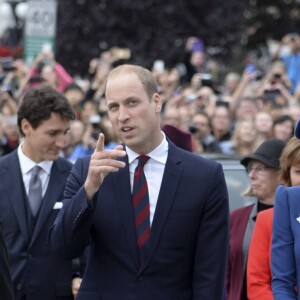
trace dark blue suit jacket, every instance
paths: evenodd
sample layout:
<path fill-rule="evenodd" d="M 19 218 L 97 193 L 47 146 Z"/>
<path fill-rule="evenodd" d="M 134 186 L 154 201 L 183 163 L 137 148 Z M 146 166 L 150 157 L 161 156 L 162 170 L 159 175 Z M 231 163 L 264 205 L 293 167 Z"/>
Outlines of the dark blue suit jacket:
<path fill-rule="evenodd" d="M 4 239 L 3 232 L 3 227 L 1 219 L 0 220 L 0 299 L 3 300 L 14 300 L 12 284 L 9 268 L 8 266 L 7 251 Z"/>
<path fill-rule="evenodd" d="M 66 258 L 72 258 L 81 253 L 85 246 L 90 243 L 89 256 L 82 284 L 76 300 L 97 300 L 102 299 L 111 300 L 150 300 L 157 299 L 161 300 L 188 299 L 215 300 L 222 299 L 228 243 L 228 219 L 229 211 L 227 190 L 221 165 L 185 151 L 169 143 L 169 151 L 155 213 L 151 229 L 148 258 L 139 266 L 133 211 L 131 201 L 131 192 L 127 156 L 125 159 L 126 167 L 117 172 L 108 175 L 93 200 L 93 204 L 89 206 L 83 186 L 88 170 L 89 158 L 80 159 L 76 162 L 66 185 L 64 205 L 50 232 L 51 246 L 57 251 L 64 254 Z"/>
<path fill-rule="evenodd" d="M 3 221 L 4 225 L 4 234 L 8 252 L 9 265 L 14 287 L 15 295 L 16 300 L 20 299 L 22 295 L 27 294 L 27 299 L 34 300 L 38 300 L 73 299 L 71 292 L 71 282 L 72 276 L 71 261 L 65 261 L 60 256 L 54 255 L 49 246 L 47 237 L 49 228 L 53 223 L 58 213 L 59 209 L 54 209 L 55 202 L 62 202 L 65 184 L 72 166 L 68 161 L 60 158 L 53 163 L 48 188 L 44 197 L 35 227 L 33 231 L 28 227 L 27 212 L 26 206 L 28 202 L 22 177 L 18 158 L 17 151 L 5 156 L 0 159 L 0 217 Z"/>
<path fill-rule="evenodd" d="M 272 282 L 272 289 L 275 300 L 292 300 L 300 299 L 300 186 L 291 187 L 287 188 L 283 186 L 279 186 L 276 191 L 274 210 L 271 258 Z"/>

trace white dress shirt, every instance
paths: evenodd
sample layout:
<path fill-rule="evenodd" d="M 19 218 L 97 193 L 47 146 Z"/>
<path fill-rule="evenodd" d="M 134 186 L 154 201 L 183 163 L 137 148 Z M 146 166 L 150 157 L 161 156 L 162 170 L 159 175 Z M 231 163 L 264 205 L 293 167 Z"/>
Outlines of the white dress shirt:
<path fill-rule="evenodd" d="M 168 143 L 166 139 L 165 135 L 162 131 L 164 138 L 160 145 L 154 150 L 147 154 L 150 158 L 147 162 L 144 167 L 144 171 L 147 182 L 149 195 L 150 215 L 150 227 L 152 223 L 157 203 L 159 193 L 165 168 L 166 163 L 168 154 Z M 138 159 L 137 159 L 140 155 L 134 152 L 126 146 L 126 150 L 128 157 L 130 176 L 131 192 L 133 188 L 134 173 L 138 163 Z"/>

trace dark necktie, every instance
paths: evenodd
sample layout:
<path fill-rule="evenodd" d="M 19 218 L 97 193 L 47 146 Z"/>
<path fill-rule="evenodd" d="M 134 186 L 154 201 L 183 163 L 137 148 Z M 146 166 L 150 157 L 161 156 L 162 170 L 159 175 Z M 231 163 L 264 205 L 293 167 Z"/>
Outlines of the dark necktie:
<path fill-rule="evenodd" d="M 149 199 L 148 188 L 146 178 L 143 169 L 145 165 L 149 158 L 148 156 L 139 156 L 138 159 L 138 165 L 135 170 L 132 197 L 133 204 L 135 217 L 135 224 L 137 236 L 137 242 L 140 254 L 140 262 L 144 261 L 146 257 L 146 249 L 150 234 L 150 214 Z"/>
<path fill-rule="evenodd" d="M 28 197 L 30 206 L 33 216 L 37 216 L 36 215 L 40 207 L 42 200 L 42 185 L 41 180 L 39 176 L 39 172 L 41 168 L 39 166 L 35 166 L 32 170 L 31 177 L 29 185 L 29 190 Z"/>

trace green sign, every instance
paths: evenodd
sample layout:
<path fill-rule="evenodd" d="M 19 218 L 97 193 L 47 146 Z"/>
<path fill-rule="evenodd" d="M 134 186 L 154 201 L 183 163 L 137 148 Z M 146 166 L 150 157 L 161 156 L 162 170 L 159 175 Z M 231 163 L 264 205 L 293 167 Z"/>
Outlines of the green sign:
<path fill-rule="evenodd" d="M 29 0 L 28 3 L 28 11 L 26 19 L 25 27 L 24 42 L 24 53 L 26 64 L 30 66 L 34 61 L 36 57 L 44 47 L 51 48 L 54 52 L 55 48 L 56 32 L 57 8 L 57 2 L 54 0 Z"/>

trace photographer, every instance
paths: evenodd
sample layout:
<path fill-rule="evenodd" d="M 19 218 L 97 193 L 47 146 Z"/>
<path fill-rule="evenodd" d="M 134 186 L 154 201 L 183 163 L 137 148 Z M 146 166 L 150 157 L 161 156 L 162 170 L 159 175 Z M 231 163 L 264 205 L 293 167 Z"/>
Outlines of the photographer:
<path fill-rule="evenodd" d="M 288 77 L 292 84 L 290 90 L 291 93 L 294 94 L 296 89 L 300 82 L 300 71 L 299 73 L 300 65 L 300 36 L 296 33 L 289 33 L 283 37 L 277 49 L 273 55 L 273 60 L 279 59 L 283 61 L 286 67 Z M 282 50 L 284 46 L 287 47 L 290 53 L 284 54 Z"/>
<path fill-rule="evenodd" d="M 69 83 L 73 82 L 73 78 L 69 75 L 62 65 L 58 63 L 55 59 L 53 50 L 51 49 L 51 45 L 47 44 L 44 44 L 40 52 L 36 58 L 34 63 L 32 67 L 29 71 L 29 77 L 37 76 L 41 76 L 46 82 L 46 83 L 60 92 L 63 92 Z"/>
<path fill-rule="evenodd" d="M 106 113 L 102 113 L 100 114 L 95 114 L 90 116 L 89 123 L 85 126 L 84 131 L 80 133 L 81 135 L 81 142 L 77 144 L 67 158 L 72 161 L 75 161 L 77 158 L 93 154 L 100 133 L 104 133 L 106 137 L 104 148 L 107 149 L 113 149 L 117 144 L 116 138 L 114 132 L 111 127 L 111 122 L 107 123 L 108 118 Z M 71 130 L 70 132 L 71 136 L 74 136 L 74 126 L 71 125 Z M 72 122 L 81 122 L 81 125 L 84 126 L 82 122 L 77 120 Z"/>
<path fill-rule="evenodd" d="M 90 117 L 89 125 L 88 123 L 83 129 L 80 134 L 81 136 L 81 142 L 77 143 L 72 151 L 67 158 L 72 161 L 75 161 L 77 158 L 85 156 L 90 155 L 92 154 L 96 146 L 96 142 L 101 131 L 100 128 L 100 122 L 101 118 L 99 115 L 95 114 Z M 71 135 L 72 136 L 76 135 L 76 127 L 71 126 L 70 136 Z M 81 122 L 82 126 L 84 127 L 84 125 L 81 120 L 76 122 Z M 72 121 L 75 122 L 77 121 Z"/>
<path fill-rule="evenodd" d="M 11 57 L 7 57 L 5 58 L 1 58 L 0 61 L 0 81 L 2 85 L 2 86 L 5 90 L 10 92 L 13 97 L 16 98 L 19 96 L 19 91 L 20 87 L 22 87 L 26 79 L 27 69 L 27 67 L 22 59 L 15 59 L 15 60 Z"/>
<path fill-rule="evenodd" d="M 198 111 L 193 117 L 192 121 L 193 121 L 189 129 L 192 134 L 193 146 L 193 151 L 197 153 L 221 153 L 222 151 L 219 146 L 218 143 L 215 138 L 211 133 L 211 122 L 210 118 L 207 113 L 206 113 L 202 111 Z"/>
<path fill-rule="evenodd" d="M 7 87 L 6 86 L 2 86 L 0 89 L 0 113 L 3 117 L 4 116 L 8 117 L 17 115 L 18 106 L 12 95 L 12 91 Z"/>
<path fill-rule="evenodd" d="M 284 63 L 280 61 L 274 62 L 270 71 L 265 77 L 262 81 L 259 90 L 259 94 L 263 100 L 263 104 L 267 109 L 271 110 L 284 108 L 289 106 L 293 101 L 293 97 L 290 92 L 291 83 L 287 76 L 285 67 Z"/>

